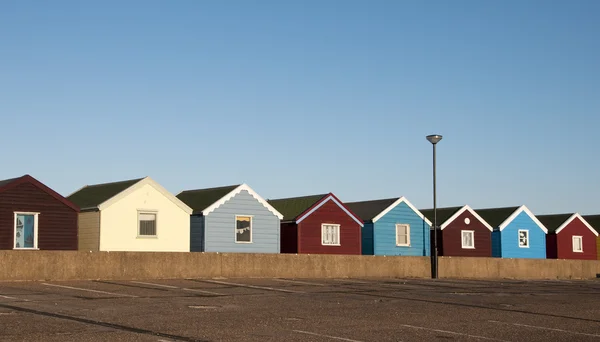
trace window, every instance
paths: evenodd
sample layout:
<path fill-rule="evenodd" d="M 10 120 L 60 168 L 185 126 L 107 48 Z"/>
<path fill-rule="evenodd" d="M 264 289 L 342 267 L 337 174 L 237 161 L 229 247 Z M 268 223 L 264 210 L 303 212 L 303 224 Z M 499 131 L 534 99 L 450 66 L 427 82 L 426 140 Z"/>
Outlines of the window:
<path fill-rule="evenodd" d="M 340 244 L 340 225 L 338 224 L 322 224 L 322 245 L 328 245 L 339 246 Z"/>
<path fill-rule="evenodd" d="M 465 249 L 474 249 L 474 231 L 472 230 L 462 230 L 461 233 L 462 248 Z"/>
<path fill-rule="evenodd" d="M 529 231 L 527 230 L 519 230 L 518 233 L 518 237 L 519 247 L 522 248 L 528 248 L 529 246 Z"/>
<path fill-rule="evenodd" d="M 14 215 L 14 249 L 37 249 L 38 237 L 38 217 L 39 213 L 15 212 Z"/>
<path fill-rule="evenodd" d="M 157 233 L 157 214 L 150 212 L 138 212 L 138 216 L 139 226 L 138 236 L 143 237 L 156 237 Z"/>
<path fill-rule="evenodd" d="M 583 252 L 582 237 L 583 236 L 573 236 L 572 239 L 573 252 L 578 252 L 582 253 Z"/>
<path fill-rule="evenodd" d="M 406 224 L 396 224 L 396 246 L 410 246 L 410 225 Z"/>
<path fill-rule="evenodd" d="M 235 243 L 252 243 L 252 216 L 236 216 L 236 236 Z"/>

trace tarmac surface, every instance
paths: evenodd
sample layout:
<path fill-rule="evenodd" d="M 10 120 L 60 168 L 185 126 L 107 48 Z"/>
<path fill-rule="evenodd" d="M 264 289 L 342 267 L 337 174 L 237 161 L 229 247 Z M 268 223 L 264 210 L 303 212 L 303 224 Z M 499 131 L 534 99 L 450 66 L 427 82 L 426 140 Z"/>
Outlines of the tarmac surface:
<path fill-rule="evenodd" d="M 0 341 L 323 341 L 376 342 L 392 341 L 600 341 L 600 280 L 578 281 L 499 281 L 391 279 L 218 279 L 140 280 L 126 281 L 0 282 Z"/>

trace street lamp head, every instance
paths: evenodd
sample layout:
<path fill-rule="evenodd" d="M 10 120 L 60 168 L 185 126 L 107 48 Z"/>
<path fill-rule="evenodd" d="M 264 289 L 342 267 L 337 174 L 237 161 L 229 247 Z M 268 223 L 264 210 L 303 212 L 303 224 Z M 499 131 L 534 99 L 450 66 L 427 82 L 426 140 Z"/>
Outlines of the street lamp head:
<path fill-rule="evenodd" d="M 435 145 L 436 144 L 443 139 L 441 135 L 433 134 L 435 135 L 428 135 L 426 138 L 429 142 Z"/>

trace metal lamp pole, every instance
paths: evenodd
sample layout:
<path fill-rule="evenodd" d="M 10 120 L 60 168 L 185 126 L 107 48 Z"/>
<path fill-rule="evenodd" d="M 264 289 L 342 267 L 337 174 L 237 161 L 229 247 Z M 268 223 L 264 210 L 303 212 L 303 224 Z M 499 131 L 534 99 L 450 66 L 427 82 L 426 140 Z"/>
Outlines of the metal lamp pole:
<path fill-rule="evenodd" d="M 438 142 L 442 140 L 442 136 L 435 134 L 433 135 L 429 135 L 425 138 L 433 145 L 433 206 L 434 220 L 433 222 L 434 238 L 432 256 L 432 278 L 437 280 L 438 276 L 438 258 L 437 235 L 437 215 L 436 192 L 436 146 Z"/>

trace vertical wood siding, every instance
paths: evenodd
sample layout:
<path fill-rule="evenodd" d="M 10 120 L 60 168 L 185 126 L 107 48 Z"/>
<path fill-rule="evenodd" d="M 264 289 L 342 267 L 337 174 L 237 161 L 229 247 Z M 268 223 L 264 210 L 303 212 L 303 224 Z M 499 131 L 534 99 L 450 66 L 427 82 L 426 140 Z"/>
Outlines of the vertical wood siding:
<path fill-rule="evenodd" d="M 373 233 L 374 237 L 374 255 L 421 256 L 429 256 L 431 243 L 430 241 L 431 227 L 416 213 L 409 207 L 406 203 L 402 202 L 377 221 L 374 225 Z M 396 224 L 410 224 L 410 246 L 396 246 Z"/>
<path fill-rule="evenodd" d="M 373 230 L 374 224 L 372 223 L 365 223 L 362 229 L 362 254 L 365 255 L 374 255 L 374 243 Z"/>
<path fill-rule="evenodd" d="M 13 249 L 14 245 L 14 211 L 33 212 L 39 212 L 38 233 L 38 247 L 42 250 L 77 250 L 78 246 L 78 214 L 74 209 L 69 207 L 49 194 L 30 183 L 23 183 L 0 194 L 0 249 Z"/>
<path fill-rule="evenodd" d="M 598 260 L 600 260 L 600 236 L 598 237 L 596 237 L 597 255 Z"/>
<path fill-rule="evenodd" d="M 501 233 L 499 230 L 495 229 L 492 233 L 492 256 L 495 257 L 501 258 L 502 256 L 502 242 Z"/>
<path fill-rule="evenodd" d="M 298 225 L 299 235 L 299 253 L 320 254 L 336 254 L 357 255 L 361 255 L 361 226 L 351 217 L 332 201 L 330 200 L 306 218 Z M 334 224 L 340 224 L 340 246 L 332 246 L 322 245 L 321 225 L 325 223 Z"/>
<path fill-rule="evenodd" d="M 190 218 L 190 251 L 195 252 L 205 252 L 205 244 L 204 246 L 205 241 L 204 236 L 205 238 L 204 223 L 204 217 L 200 215 L 191 215 Z"/>
<path fill-rule="evenodd" d="M 558 259 L 572 259 L 593 260 L 597 260 L 597 253 L 596 236 L 586 227 L 582 221 L 577 218 L 557 234 L 556 235 L 556 246 L 557 250 L 556 254 Z M 582 236 L 583 252 L 573 252 L 572 239 L 574 235 L 578 236 Z"/>
<path fill-rule="evenodd" d="M 99 251 L 100 235 L 100 211 L 93 211 L 91 212 L 83 212 L 79 213 L 78 219 L 79 233 L 79 250 L 90 251 Z"/>
<path fill-rule="evenodd" d="M 279 253 L 280 249 L 280 219 L 271 212 L 256 199 L 245 190 L 235 196 L 205 217 L 205 250 L 208 252 L 233 252 L 256 253 Z M 248 215 L 253 216 L 252 221 L 252 243 L 236 243 L 236 224 L 235 215 Z"/>
<path fill-rule="evenodd" d="M 546 258 L 546 235 L 542 229 L 524 212 L 521 212 L 511 223 L 500 232 L 501 240 L 501 252 L 503 258 Z M 529 247 L 525 248 L 519 247 L 518 232 L 521 229 L 529 230 Z"/>
<path fill-rule="evenodd" d="M 484 257 L 492 257 L 492 252 L 491 231 L 470 212 L 467 210 L 458 217 L 442 230 L 443 255 L 446 256 Z M 466 249 L 462 248 L 462 230 L 474 230 L 474 249 Z M 471 221 L 468 225 L 464 222 L 467 217 Z"/>

